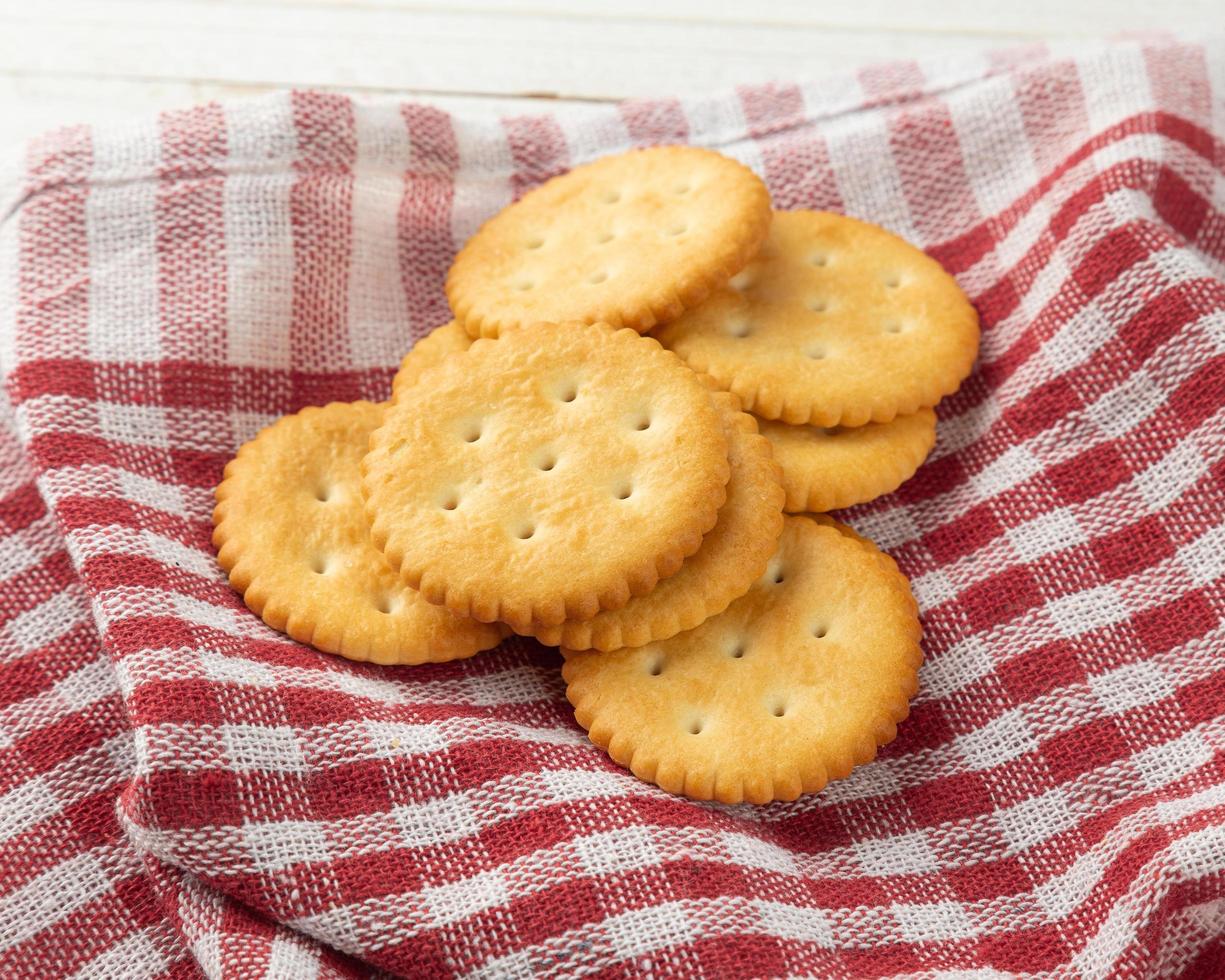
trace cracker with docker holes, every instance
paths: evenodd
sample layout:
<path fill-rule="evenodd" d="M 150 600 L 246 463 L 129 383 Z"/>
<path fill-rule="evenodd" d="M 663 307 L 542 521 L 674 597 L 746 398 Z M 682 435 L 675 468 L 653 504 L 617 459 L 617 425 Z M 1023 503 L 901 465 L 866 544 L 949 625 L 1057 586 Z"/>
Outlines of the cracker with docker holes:
<path fill-rule="evenodd" d="M 765 185 L 742 165 L 705 149 L 665 147 L 606 157 L 548 182 L 485 224 L 458 255 L 445 285 L 456 318 L 419 341 L 400 364 L 389 405 L 332 405 L 284 418 L 239 451 L 217 493 L 215 543 L 232 584 L 267 623 L 327 652 L 389 664 L 450 660 L 494 646 L 511 629 L 562 646 L 567 694 L 592 740 L 642 779 L 695 799 L 764 803 L 818 790 L 874 756 L 906 715 L 922 657 L 917 609 L 904 576 L 870 541 L 823 515 L 784 517 L 782 511 L 840 508 L 891 490 L 913 473 L 934 443 L 934 404 L 966 375 L 977 351 L 977 317 L 951 278 L 922 253 L 875 226 L 826 213 L 772 213 Z M 686 363 L 643 333 L 653 329 Z"/>
<path fill-rule="evenodd" d="M 917 687 L 917 671 L 922 659 L 917 609 L 906 580 L 889 558 L 864 539 L 806 517 L 788 516 L 777 555 L 748 593 L 699 627 L 654 644 L 604 653 L 563 651 L 567 695 L 590 738 L 635 775 L 672 793 L 727 803 L 791 800 L 848 774 L 854 766 L 872 760 L 879 746 L 891 741 Z"/>
<path fill-rule="evenodd" d="M 373 540 L 406 582 L 431 601 L 486 622 L 503 621 L 519 632 L 593 617 L 602 609 L 618 609 L 677 570 L 715 523 L 729 477 L 728 446 L 721 415 L 699 377 L 656 342 L 628 330 L 613 331 L 597 325 L 541 323 L 513 330 L 498 340 L 477 341 L 465 354 L 448 356 L 417 380 L 430 397 L 400 399 L 390 407 L 363 463 L 363 487 Z"/>
<path fill-rule="evenodd" d="M 797 513 L 835 510 L 866 502 L 894 490 L 911 477 L 926 458 L 936 441 L 936 415 L 931 408 L 923 408 L 910 415 L 899 416 L 889 422 L 866 424 L 862 426 L 825 428 L 759 420 L 761 432 L 771 443 L 775 458 L 781 468 L 787 511 Z"/>
<path fill-rule="evenodd" d="M 248 606 L 270 626 L 322 651 L 381 664 L 412 664 L 460 659 L 495 646 L 506 633 L 501 627 L 462 618 L 429 603 L 403 585 L 371 543 L 359 491 L 359 468 L 371 432 L 382 422 L 383 406 L 366 402 L 309 408 L 279 420 L 242 447 L 228 466 L 216 493 L 214 542 L 221 565 Z"/>
<path fill-rule="evenodd" d="M 718 391 L 713 397 L 724 416 L 729 448 L 730 477 L 727 486 L 727 497 L 714 528 L 706 534 L 698 551 L 685 560 L 679 571 L 660 582 L 648 595 L 632 599 L 621 609 L 599 613 L 589 621 L 534 628 L 535 636 L 544 643 L 579 649 L 609 650 L 627 646 L 640 646 L 692 628 L 724 610 L 730 602 L 743 595 L 765 567 L 776 547 L 783 524 L 783 495 L 778 467 L 774 462 L 769 444 L 759 433 L 753 419 L 738 409 L 738 402 L 732 394 Z"/>
<path fill-rule="evenodd" d="M 903 240 L 874 225 L 828 212 L 776 212 L 767 240 L 749 265 L 703 304 L 655 332 L 662 343 L 742 398 L 746 408 L 759 417 L 795 424 L 859 426 L 870 421 L 883 422 L 933 405 L 956 389 L 970 371 L 978 349 L 978 316 L 956 283 L 937 262 Z"/>
<path fill-rule="evenodd" d="M 712 151 L 688 146 L 665 146 L 605 157 L 553 178 L 489 220 L 461 249 L 447 277 L 446 294 L 457 319 L 472 336 L 494 337 L 512 328 L 540 320 L 598 322 L 646 331 L 696 305 L 745 265 L 761 245 L 771 221 L 769 193 L 760 179 L 742 164 Z"/>

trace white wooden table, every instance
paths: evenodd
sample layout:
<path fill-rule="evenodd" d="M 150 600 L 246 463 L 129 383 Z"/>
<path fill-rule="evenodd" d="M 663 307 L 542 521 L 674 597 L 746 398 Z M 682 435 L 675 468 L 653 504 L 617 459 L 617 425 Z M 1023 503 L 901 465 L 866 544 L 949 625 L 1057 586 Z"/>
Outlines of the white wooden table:
<path fill-rule="evenodd" d="M 471 111 L 506 113 L 546 107 L 551 99 L 578 102 L 708 91 L 740 83 L 815 77 L 890 58 L 956 55 L 1037 39 L 1058 40 L 1147 31 L 1191 34 L 1225 30 L 1222 0 L 1029 0 L 1012 4 L 978 0 L 595 0 L 30 0 L 0 0 L 0 145 L 8 145 L 55 125 L 79 121 L 102 122 L 140 112 L 291 87 L 312 87 L 361 95 L 404 96 Z"/>

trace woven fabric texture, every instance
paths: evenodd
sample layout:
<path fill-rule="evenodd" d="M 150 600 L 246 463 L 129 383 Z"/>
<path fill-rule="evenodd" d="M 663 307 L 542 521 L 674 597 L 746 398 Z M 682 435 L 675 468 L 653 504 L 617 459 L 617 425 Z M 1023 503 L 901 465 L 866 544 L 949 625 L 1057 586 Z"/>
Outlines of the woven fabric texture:
<path fill-rule="evenodd" d="M 756 87 L 711 100 L 661 100 L 481 123 L 415 104 L 369 104 L 312 92 L 162 114 L 122 129 L 61 129 L 32 144 L 0 227 L 0 366 L 6 391 L 0 445 L 0 974 L 118 976 L 670 976 L 1218 976 L 1225 970 L 1225 58 L 1225 47 L 1141 42 L 1022 50 L 952 64 L 897 63 L 817 84 Z M 747 163 L 766 179 L 778 208 L 830 208 L 880 223 L 925 248 L 957 277 L 983 316 L 981 361 L 959 393 L 941 404 L 938 447 L 902 490 L 844 516 L 898 559 L 922 607 L 927 658 L 911 717 L 877 761 L 817 795 L 770 807 L 704 805 L 669 796 L 619 769 L 585 739 L 564 698 L 556 652 L 522 640 L 458 664 L 393 669 L 350 663 L 308 650 L 263 626 L 228 587 L 210 546 L 212 491 L 235 448 L 281 414 L 330 400 L 385 399 L 394 367 L 413 341 L 449 318 L 441 285 L 452 254 L 481 221 L 543 179 L 603 153 L 664 141 L 710 145 Z"/>

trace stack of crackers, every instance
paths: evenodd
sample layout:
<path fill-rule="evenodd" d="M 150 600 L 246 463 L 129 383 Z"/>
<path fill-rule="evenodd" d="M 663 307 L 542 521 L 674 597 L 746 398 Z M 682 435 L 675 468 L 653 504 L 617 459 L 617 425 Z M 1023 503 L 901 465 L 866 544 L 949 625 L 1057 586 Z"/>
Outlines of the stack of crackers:
<path fill-rule="evenodd" d="M 923 253 L 880 228 L 828 212 L 773 212 L 766 187 L 750 170 L 716 152 L 665 146 L 604 158 L 549 181 L 486 223 L 458 254 L 446 283 L 454 319 L 418 343 L 402 361 L 389 403 L 332 404 L 283 418 L 238 451 L 217 491 L 214 540 L 232 585 L 269 625 L 329 653 L 385 664 L 439 662 L 473 656 L 514 631 L 562 648 L 567 693 L 579 722 L 615 761 L 670 792 L 726 802 L 789 800 L 845 775 L 893 737 L 917 685 L 920 627 L 907 580 L 874 544 L 822 513 L 887 494 L 915 471 L 935 442 L 935 404 L 968 374 L 977 351 L 978 318 L 953 279 Z"/>

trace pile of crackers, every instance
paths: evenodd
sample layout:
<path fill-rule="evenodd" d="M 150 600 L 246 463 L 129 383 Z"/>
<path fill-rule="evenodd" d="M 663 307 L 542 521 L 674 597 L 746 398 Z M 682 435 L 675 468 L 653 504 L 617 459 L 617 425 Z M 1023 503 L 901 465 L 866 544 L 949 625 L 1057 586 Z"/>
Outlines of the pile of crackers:
<path fill-rule="evenodd" d="M 832 213 L 774 210 L 762 180 L 736 161 L 702 148 L 661 147 L 602 158 L 541 185 L 486 223 L 456 257 L 445 286 L 455 319 L 420 341 L 404 359 L 387 403 L 329 404 L 282 418 L 240 449 L 217 490 L 214 542 L 231 584 L 265 623 L 325 652 L 385 664 L 440 662 L 472 656 L 515 632 L 561 647 L 568 698 L 594 743 L 642 779 L 693 799 L 764 803 L 815 791 L 873 757 L 907 713 L 921 659 L 918 613 L 906 579 L 874 544 L 823 513 L 889 493 L 913 473 L 935 443 L 935 405 L 970 373 L 979 340 L 976 314 L 952 278 L 925 254 L 881 228 Z"/>

